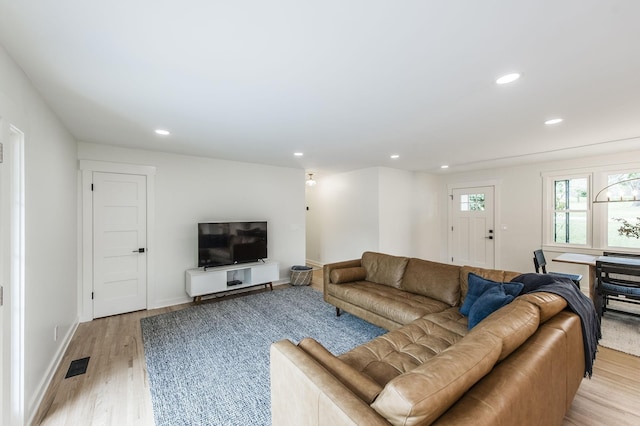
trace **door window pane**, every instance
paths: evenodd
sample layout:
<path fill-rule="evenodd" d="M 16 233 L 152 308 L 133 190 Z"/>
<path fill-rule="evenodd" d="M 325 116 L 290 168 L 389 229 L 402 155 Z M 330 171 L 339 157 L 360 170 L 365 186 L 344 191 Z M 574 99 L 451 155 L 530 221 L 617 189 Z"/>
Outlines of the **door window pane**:
<path fill-rule="evenodd" d="M 461 195 L 460 200 L 460 211 L 485 211 L 485 193 L 479 194 L 469 194 Z"/>

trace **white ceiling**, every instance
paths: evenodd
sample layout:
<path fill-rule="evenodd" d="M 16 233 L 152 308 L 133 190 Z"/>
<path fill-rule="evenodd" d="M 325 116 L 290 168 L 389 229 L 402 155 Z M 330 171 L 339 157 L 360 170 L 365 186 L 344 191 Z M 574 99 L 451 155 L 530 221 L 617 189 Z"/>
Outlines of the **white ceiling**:
<path fill-rule="evenodd" d="M 255 0 L 112 0 L 99 2 L 82 0 L 0 0 L 0 42 L 31 80 L 77 140 L 291 167 L 326 173 L 378 166 L 437 172 L 441 164 L 451 164 L 451 171 L 640 148 L 640 0 L 442 0 L 273 1 Z M 497 86 L 494 79 L 515 70 L 524 76 L 512 85 Z M 558 115 L 566 121 L 550 128 L 542 122 Z M 153 134 L 155 128 L 167 128 L 172 134 L 167 138 Z M 295 151 L 305 152 L 302 158 L 293 157 Z M 400 159 L 390 160 L 391 153 L 399 153 Z"/>

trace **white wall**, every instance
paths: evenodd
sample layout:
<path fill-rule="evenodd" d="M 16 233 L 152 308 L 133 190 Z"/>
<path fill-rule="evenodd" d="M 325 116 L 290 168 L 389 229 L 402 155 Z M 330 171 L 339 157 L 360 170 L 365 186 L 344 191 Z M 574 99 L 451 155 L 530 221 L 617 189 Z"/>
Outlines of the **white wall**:
<path fill-rule="evenodd" d="M 440 217 L 446 213 L 447 199 L 440 191 L 441 183 L 436 175 L 425 173 L 414 173 L 412 185 L 411 202 L 406 208 L 412 213 L 411 222 L 411 256 L 423 259 L 438 261 L 446 259 L 447 252 L 446 246 L 441 243 L 446 236 L 446 229 L 442 228 Z"/>
<path fill-rule="evenodd" d="M 141 150 L 134 150 L 104 145 L 80 142 L 78 146 L 78 159 L 156 166 L 155 185 L 155 247 L 149 247 L 153 252 L 153 282 L 148 283 L 150 308 L 165 306 L 188 301 L 185 289 L 185 270 L 197 267 L 197 223 L 202 221 L 249 220 L 268 220 L 268 254 L 270 259 L 279 261 L 281 279 L 288 279 L 290 266 L 305 263 L 305 219 L 304 170 L 269 166 Z"/>
<path fill-rule="evenodd" d="M 378 251 L 403 256 L 410 256 L 412 251 L 413 213 L 412 208 L 413 173 L 406 171 L 388 168 L 378 168 L 378 177 L 379 242 Z"/>
<path fill-rule="evenodd" d="M 414 228 L 413 223 L 415 213 L 413 205 L 415 187 L 414 182 L 414 173 L 390 168 L 369 168 L 317 178 L 316 187 L 307 189 L 306 198 L 309 209 L 307 213 L 307 261 L 320 264 L 350 259 L 359 258 L 364 251 L 378 251 L 399 255 L 411 255 Z"/>
<path fill-rule="evenodd" d="M 320 189 L 316 186 L 310 187 L 305 185 L 306 215 L 306 262 L 313 264 L 319 265 L 321 257 L 320 250 L 321 239 L 324 223 L 318 209 L 322 209 L 322 204 L 319 200 L 317 193 Z"/>
<path fill-rule="evenodd" d="M 26 77 L 4 50 L 0 46 L 0 101 L 13 104 L 12 109 L 18 115 L 6 117 L 24 133 L 25 161 L 25 292 L 24 367 L 25 419 L 29 419 L 34 413 L 58 359 L 77 323 L 76 295 L 77 291 L 76 257 L 77 253 L 76 142 L 45 103 Z M 58 326 L 58 340 L 54 341 L 54 326 Z"/>
<path fill-rule="evenodd" d="M 379 242 L 378 181 L 378 169 L 363 169 L 351 172 L 332 175 L 325 177 L 319 177 L 315 187 L 307 191 L 309 210 L 307 214 L 309 225 L 318 227 L 308 234 L 308 238 L 317 238 L 308 245 L 308 254 L 320 256 L 315 259 L 308 256 L 308 260 L 319 263 L 328 263 L 336 261 L 359 258 L 364 251 L 371 250 L 377 250 Z"/>

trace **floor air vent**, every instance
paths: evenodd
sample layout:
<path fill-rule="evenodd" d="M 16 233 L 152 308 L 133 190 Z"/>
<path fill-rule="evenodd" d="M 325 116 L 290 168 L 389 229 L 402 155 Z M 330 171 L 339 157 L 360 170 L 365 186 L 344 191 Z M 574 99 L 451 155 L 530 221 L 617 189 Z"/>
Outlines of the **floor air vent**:
<path fill-rule="evenodd" d="M 79 375 L 85 374 L 87 369 L 90 357 L 74 360 L 71 363 L 65 378 L 73 377 Z"/>

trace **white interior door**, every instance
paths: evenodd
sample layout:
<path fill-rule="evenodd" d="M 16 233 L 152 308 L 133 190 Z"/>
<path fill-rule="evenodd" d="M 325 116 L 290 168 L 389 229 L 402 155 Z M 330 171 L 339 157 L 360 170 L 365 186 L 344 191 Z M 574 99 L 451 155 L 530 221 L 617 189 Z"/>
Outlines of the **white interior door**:
<path fill-rule="evenodd" d="M 451 262 L 460 265 L 467 265 L 494 269 L 495 263 L 494 192 L 494 186 L 458 188 L 452 190 L 451 210 L 452 214 L 451 233 Z"/>
<path fill-rule="evenodd" d="M 147 272 L 146 251 L 147 230 L 146 221 L 146 176 L 110 173 L 94 172 L 93 177 L 93 307 L 95 318 L 146 309 Z"/>

